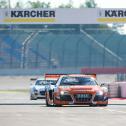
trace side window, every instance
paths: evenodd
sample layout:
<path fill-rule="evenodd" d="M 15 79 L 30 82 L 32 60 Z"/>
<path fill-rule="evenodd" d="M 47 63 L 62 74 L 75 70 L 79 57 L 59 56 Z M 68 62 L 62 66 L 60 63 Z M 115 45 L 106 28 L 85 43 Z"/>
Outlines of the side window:
<path fill-rule="evenodd" d="M 68 77 L 63 77 L 60 83 L 61 84 L 65 82 L 67 78 Z"/>

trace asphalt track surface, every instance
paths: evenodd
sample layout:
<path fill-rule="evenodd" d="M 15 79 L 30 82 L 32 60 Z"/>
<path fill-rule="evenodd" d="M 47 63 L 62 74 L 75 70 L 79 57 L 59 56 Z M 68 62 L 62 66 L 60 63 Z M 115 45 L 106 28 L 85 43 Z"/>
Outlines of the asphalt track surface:
<path fill-rule="evenodd" d="M 6 91 L 0 91 L 0 126 L 93 126 L 122 126 L 126 125 L 126 100 L 110 99 L 109 101 L 109 105 L 106 107 L 99 107 L 79 106 L 73 106 L 53 107 L 46 107 L 45 105 L 45 101 L 44 99 L 34 100 L 33 101 L 29 100 L 29 93 L 27 92 L 20 92 L 12 91 L 14 92 Z"/>

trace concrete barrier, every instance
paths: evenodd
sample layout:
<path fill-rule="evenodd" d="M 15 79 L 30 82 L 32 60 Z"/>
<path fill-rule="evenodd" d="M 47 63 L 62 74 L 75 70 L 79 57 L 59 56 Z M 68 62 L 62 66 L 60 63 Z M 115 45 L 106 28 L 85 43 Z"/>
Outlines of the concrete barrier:
<path fill-rule="evenodd" d="M 115 98 L 120 97 L 119 88 L 119 84 L 115 82 L 111 83 L 108 84 L 109 97 L 111 98 Z"/>
<path fill-rule="evenodd" d="M 121 91 L 121 96 L 122 98 L 126 98 L 126 82 L 121 82 L 119 83 Z"/>

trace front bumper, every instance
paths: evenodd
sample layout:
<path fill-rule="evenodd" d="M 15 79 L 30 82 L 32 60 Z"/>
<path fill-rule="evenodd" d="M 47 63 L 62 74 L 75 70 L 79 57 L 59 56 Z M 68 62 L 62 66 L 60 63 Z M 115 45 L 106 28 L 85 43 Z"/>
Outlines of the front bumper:
<path fill-rule="evenodd" d="M 36 98 L 44 98 L 45 96 L 45 91 L 36 91 L 35 93 L 34 91 L 32 95 Z"/>
<path fill-rule="evenodd" d="M 108 104 L 108 97 L 103 95 L 89 94 L 68 94 L 66 95 L 66 94 L 64 95 L 54 96 L 54 104 L 63 105 L 73 105 L 71 104 L 76 105 L 86 105 L 95 104 L 97 105 Z"/>

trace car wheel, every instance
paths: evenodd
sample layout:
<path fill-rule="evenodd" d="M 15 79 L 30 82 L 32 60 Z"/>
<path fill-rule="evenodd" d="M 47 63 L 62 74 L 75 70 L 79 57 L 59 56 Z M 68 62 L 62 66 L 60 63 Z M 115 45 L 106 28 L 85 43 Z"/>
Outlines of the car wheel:
<path fill-rule="evenodd" d="M 46 106 L 48 107 L 52 106 L 48 103 L 47 93 L 45 93 L 45 98 Z"/>
<path fill-rule="evenodd" d="M 46 106 L 49 107 L 50 105 L 49 106 L 48 101 L 46 97 Z"/>
<path fill-rule="evenodd" d="M 46 106 L 48 107 L 52 106 L 48 103 L 47 96 L 46 98 Z"/>

